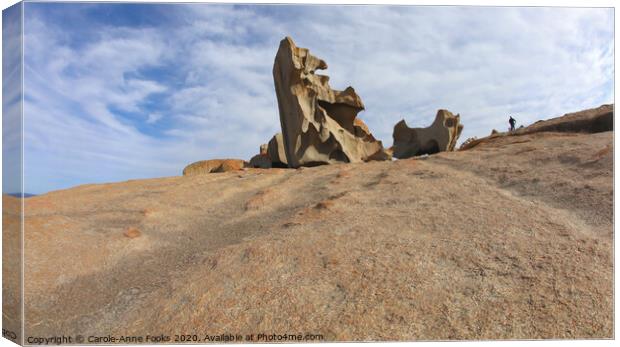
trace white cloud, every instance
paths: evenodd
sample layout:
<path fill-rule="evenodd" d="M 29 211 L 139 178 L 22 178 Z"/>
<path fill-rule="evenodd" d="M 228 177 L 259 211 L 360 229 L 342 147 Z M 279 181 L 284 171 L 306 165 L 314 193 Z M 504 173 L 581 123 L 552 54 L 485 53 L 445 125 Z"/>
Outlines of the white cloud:
<path fill-rule="evenodd" d="M 446 108 L 461 115 L 465 128 L 463 138 L 488 135 L 492 128 L 506 129 L 508 113 L 524 123 L 613 101 L 613 11 L 606 9 L 354 6 L 246 6 L 174 5 L 180 21 L 171 25 L 164 22 L 158 27 L 98 27 L 88 42 L 72 43 L 70 28 L 41 14 L 26 18 L 26 90 L 29 97 L 26 114 L 31 191 L 39 192 L 77 184 L 178 174 L 186 164 L 196 160 L 221 157 L 250 158 L 280 127 L 271 71 L 279 40 L 288 34 L 300 45 L 328 62 L 331 86 L 340 90 L 351 84 L 362 97 L 367 109 L 360 114 L 378 139 L 390 146 L 393 125 L 403 117 L 412 126 L 430 125 L 437 109 Z M 149 69 L 161 70 L 150 74 Z"/>
<path fill-rule="evenodd" d="M 300 32 L 296 40 L 307 42 L 311 49 L 328 62 L 332 85 L 342 88 L 349 83 L 354 86 L 365 102 L 367 110 L 361 114 L 378 137 L 390 144 L 392 127 L 403 116 L 410 125 L 425 126 L 431 123 L 437 108 L 447 108 L 462 115 L 465 126 L 463 137 L 486 135 L 493 128 L 504 129 L 507 125 L 507 114 L 515 114 L 519 121 L 526 124 L 537 119 L 612 101 L 602 84 L 610 82 L 613 76 L 611 55 L 612 39 L 612 15 L 610 10 L 514 8 L 400 8 L 375 7 L 362 14 L 352 13 L 346 8 L 330 11 L 325 22 L 319 19 L 324 13 L 306 18 L 299 25 L 300 29 L 311 26 L 314 30 Z M 591 35 L 598 30 L 606 35 Z M 339 18 L 334 27 L 331 18 Z M 532 106 L 532 101 L 543 101 Z M 312 44 L 321 48 L 313 50 Z"/>
<path fill-rule="evenodd" d="M 157 122 L 161 119 L 163 118 L 163 114 L 156 112 L 154 113 L 149 113 L 146 122 L 149 124 L 153 124 Z"/>

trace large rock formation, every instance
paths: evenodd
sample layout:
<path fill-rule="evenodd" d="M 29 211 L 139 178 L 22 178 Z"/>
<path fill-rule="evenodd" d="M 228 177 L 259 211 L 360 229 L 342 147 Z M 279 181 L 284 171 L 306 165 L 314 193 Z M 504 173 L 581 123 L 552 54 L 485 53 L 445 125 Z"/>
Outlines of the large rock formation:
<path fill-rule="evenodd" d="M 332 90 L 328 83 L 329 76 L 315 74 L 315 70 L 327 69 L 327 64 L 323 60 L 310 54 L 308 49 L 297 47 L 289 36 L 281 41 L 274 63 L 273 72 L 283 137 L 283 147 L 289 167 L 309 166 L 342 162 L 359 162 L 371 160 L 385 160 L 389 158 L 381 143 L 373 137 L 364 123 L 355 116 L 365 108 L 362 101 L 351 86 L 342 91 Z"/>
<path fill-rule="evenodd" d="M 409 128 L 403 119 L 395 125 L 393 134 L 394 144 L 392 148 L 394 157 L 402 159 L 425 154 L 431 154 L 443 151 L 453 151 L 458 138 L 462 132 L 463 126 L 460 122 L 460 115 L 454 115 L 450 112 L 446 110 L 440 109 L 437 113 L 435 120 L 428 128 Z"/>
<path fill-rule="evenodd" d="M 196 162 L 189 165 L 184 168 L 183 172 L 183 176 L 191 176 L 210 173 L 215 173 L 240 170 L 248 164 L 244 160 L 236 159 L 214 159 L 212 160 L 205 160 Z"/>

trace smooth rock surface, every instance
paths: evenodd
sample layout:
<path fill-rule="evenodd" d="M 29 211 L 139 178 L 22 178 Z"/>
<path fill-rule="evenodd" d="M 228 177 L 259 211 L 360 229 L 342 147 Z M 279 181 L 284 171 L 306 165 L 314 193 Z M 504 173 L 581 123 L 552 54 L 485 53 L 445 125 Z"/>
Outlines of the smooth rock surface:
<path fill-rule="evenodd" d="M 444 152 L 419 159 L 305 167 L 301 170 L 278 169 L 225 172 L 220 174 L 157 178 L 105 184 L 89 184 L 24 199 L 25 336 L 90 335 L 240 334 L 303 332 L 322 335 L 325 341 L 370 341 L 540 339 L 614 339 L 614 190 L 613 131 L 601 132 L 541 132 L 512 136 L 495 136 L 466 151 Z M 19 240 L 20 200 L 4 195 L 3 240 Z M 3 242 L 3 267 L 19 266 L 19 253 Z M 16 294 L 19 287 L 4 276 L 3 289 Z M 130 238 L 123 233 L 135 227 L 140 237 Z"/>

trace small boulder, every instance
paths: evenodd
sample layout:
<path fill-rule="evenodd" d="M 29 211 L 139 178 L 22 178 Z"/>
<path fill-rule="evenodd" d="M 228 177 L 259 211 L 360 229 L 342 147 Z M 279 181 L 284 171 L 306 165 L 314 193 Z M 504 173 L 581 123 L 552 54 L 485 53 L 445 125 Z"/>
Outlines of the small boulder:
<path fill-rule="evenodd" d="M 257 168 L 266 169 L 272 168 L 272 162 L 267 154 L 258 154 L 256 155 L 250 159 L 249 166 L 253 168 Z"/>
<path fill-rule="evenodd" d="M 248 164 L 244 160 L 236 159 L 213 159 L 211 160 L 205 160 L 196 162 L 189 165 L 184 168 L 183 172 L 183 176 L 192 176 L 211 173 L 218 173 L 232 171 L 236 171 L 240 170 Z"/>
<path fill-rule="evenodd" d="M 277 167 L 284 168 L 288 167 L 288 164 L 284 148 L 283 137 L 282 133 L 276 133 L 268 143 L 267 154 L 272 163 L 272 167 Z"/>
<path fill-rule="evenodd" d="M 268 144 L 261 144 L 259 150 L 259 154 L 264 155 L 266 155 L 268 150 Z"/>

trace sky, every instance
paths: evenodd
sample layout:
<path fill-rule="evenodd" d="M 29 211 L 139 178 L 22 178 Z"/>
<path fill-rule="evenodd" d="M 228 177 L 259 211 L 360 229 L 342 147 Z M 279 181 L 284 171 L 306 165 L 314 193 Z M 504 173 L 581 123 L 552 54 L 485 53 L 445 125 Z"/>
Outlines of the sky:
<path fill-rule="evenodd" d="M 22 185 L 21 154 L 22 133 L 21 128 L 21 99 L 22 93 L 21 67 L 22 55 L 21 44 L 22 14 L 20 6 L 13 6 L 2 12 L 2 43 L 3 47 L 2 72 L 2 172 L 3 193 L 16 193 L 21 192 Z"/>
<path fill-rule="evenodd" d="M 429 126 L 440 108 L 460 114 L 464 129 L 460 140 L 488 135 L 492 129 L 507 130 L 508 114 L 516 118 L 519 125 L 613 102 L 613 9 L 515 7 L 263 5 L 74 3 L 26 3 L 24 10 L 24 191 L 37 194 L 84 184 L 178 175 L 186 165 L 199 160 L 219 158 L 239 158 L 249 160 L 281 128 L 272 74 L 273 61 L 281 39 L 290 35 L 298 46 L 305 47 L 327 62 L 331 88 L 342 90 L 352 85 L 367 107 L 359 116 L 386 148 L 392 145 L 392 127 L 403 118 L 411 127 Z"/>

